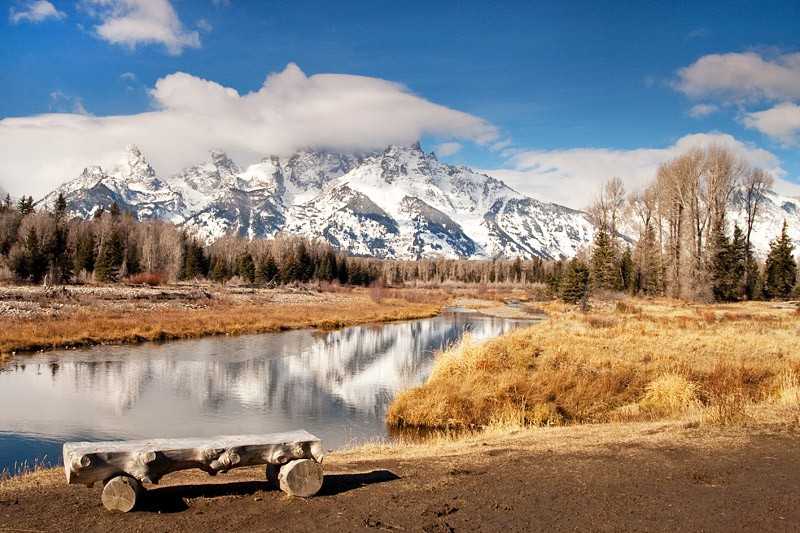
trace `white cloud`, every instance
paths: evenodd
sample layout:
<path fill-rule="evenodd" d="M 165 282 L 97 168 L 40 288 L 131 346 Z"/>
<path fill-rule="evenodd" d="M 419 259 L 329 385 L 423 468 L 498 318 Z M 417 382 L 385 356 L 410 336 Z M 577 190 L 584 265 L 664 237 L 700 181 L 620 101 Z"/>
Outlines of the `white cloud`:
<path fill-rule="evenodd" d="M 426 135 L 451 139 L 468 140 L 487 145 L 499 138 L 496 128 L 478 117 L 433 103 L 413 94 L 401 85 L 376 78 L 335 74 L 306 75 L 293 63 L 281 72 L 269 75 L 260 90 L 241 95 L 234 89 L 183 73 L 174 73 L 159 80 L 150 93 L 156 110 L 133 115 L 96 117 L 73 114 L 50 114 L 0 120 L 0 183 L 15 194 L 42 195 L 64 180 L 74 178 L 89 164 L 109 165 L 118 161 L 126 144 L 138 144 L 161 175 L 168 175 L 208 157 L 208 150 L 217 147 L 224 149 L 242 165 L 251 163 L 268 154 L 288 154 L 307 146 L 343 150 L 372 150 L 393 143 L 410 143 Z"/>
<path fill-rule="evenodd" d="M 531 150 L 519 152 L 511 158 L 511 168 L 484 170 L 489 174 L 504 180 L 511 186 L 524 193 L 543 200 L 555 202 L 579 209 L 585 208 L 594 198 L 600 185 L 607 179 L 614 176 L 621 178 L 628 190 L 637 190 L 649 184 L 655 176 L 659 164 L 680 154 L 692 147 L 715 144 L 729 147 L 744 157 L 751 163 L 767 170 L 776 178 L 776 188 L 786 194 L 800 194 L 800 186 L 781 179 L 785 174 L 777 157 L 767 151 L 742 142 L 727 134 L 715 133 L 699 133 L 684 136 L 673 145 L 663 148 L 644 148 L 629 150 L 582 148 L 562 150 Z"/>
<path fill-rule="evenodd" d="M 463 146 L 457 142 L 445 142 L 435 146 L 434 151 L 437 155 L 443 157 L 447 157 L 453 155 L 461 150 Z"/>
<path fill-rule="evenodd" d="M 784 54 L 771 59 L 766 59 L 754 52 L 738 53 L 714 54 L 703 56 L 691 65 L 679 70 L 676 88 L 688 96 L 693 98 L 711 96 L 717 96 L 723 99 L 734 100 L 755 100 L 759 99 L 780 100 L 800 98 L 800 53 Z"/>
<path fill-rule="evenodd" d="M 743 122 L 747 127 L 756 129 L 761 132 L 773 138 L 777 139 L 786 146 L 795 146 L 800 145 L 800 106 L 789 102 L 784 102 L 764 111 L 752 112 L 746 114 L 743 118 Z"/>
<path fill-rule="evenodd" d="M 180 55 L 185 48 L 198 48 L 201 44 L 198 31 L 187 31 L 183 25 L 169 0 L 84 0 L 84 7 L 88 13 L 100 19 L 100 23 L 95 29 L 99 37 L 113 44 L 123 45 L 133 48 L 142 44 L 162 44 L 171 55 Z"/>
<path fill-rule="evenodd" d="M 212 0 L 212 4 L 217 7 L 228 7 L 232 4 L 230 0 Z"/>
<path fill-rule="evenodd" d="M 134 82 L 137 80 L 137 76 L 132 72 L 125 72 L 120 75 L 120 79 L 126 82 Z"/>
<path fill-rule="evenodd" d="M 24 3 L 22 9 L 16 9 L 13 7 L 9 9 L 9 19 L 12 24 L 17 24 L 23 22 L 37 23 L 49 19 L 61 19 L 67 16 L 60 11 L 50 2 L 46 0 L 32 0 Z"/>
<path fill-rule="evenodd" d="M 707 116 L 716 112 L 719 110 L 719 106 L 712 104 L 697 104 L 690 109 L 688 113 L 691 117 L 696 118 L 701 118 Z"/>
<path fill-rule="evenodd" d="M 210 22 L 209 22 L 205 19 L 200 18 L 197 22 L 196 25 L 198 29 L 207 33 L 213 31 L 213 27 Z"/>

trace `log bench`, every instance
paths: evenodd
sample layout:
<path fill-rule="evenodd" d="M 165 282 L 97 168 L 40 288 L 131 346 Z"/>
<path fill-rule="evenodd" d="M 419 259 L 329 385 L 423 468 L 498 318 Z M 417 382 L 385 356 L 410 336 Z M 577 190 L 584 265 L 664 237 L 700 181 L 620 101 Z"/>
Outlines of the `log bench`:
<path fill-rule="evenodd" d="M 68 442 L 63 445 L 64 468 L 68 484 L 81 484 L 91 487 L 97 482 L 103 482 L 102 502 L 107 509 L 125 512 L 132 511 L 145 493 L 142 483 L 157 484 L 165 474 L 197 467 L 212 476 L 235 468 L 265 464 L 267 480 L 277 484 L 281 490 L 292 496 L 311 497 L 322 487 L 323 475 L 322 469 L 323 451 L 321 440 L 304 430 L 287 433 L 225 436 L 206 438 L 159 439 L 129 441 L 85 442 Z"/>

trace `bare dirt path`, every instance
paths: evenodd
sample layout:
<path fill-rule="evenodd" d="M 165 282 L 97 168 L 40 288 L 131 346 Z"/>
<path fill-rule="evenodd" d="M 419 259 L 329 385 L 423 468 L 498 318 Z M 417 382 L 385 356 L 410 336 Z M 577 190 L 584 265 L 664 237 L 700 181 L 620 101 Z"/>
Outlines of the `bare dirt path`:
<path fill-rule="evenodd" d="M 797 432 L 759 428 L 719 429 L 694 428 L 671 423 L 548 429 L 472 438 L 466 442 L 421 446 L 372 448 L 334 454 L 326 462 L 326 478 L 321 495 L 308 500 L 291 499 L 267 487 L 260 470 L 240 470 L 215 479 L 196 473 L 177 474 L 164 480 L 166 485 L 149 489 L 147 504 L 141 511 L 124 515 L 105 512 L 100 503 L 100 488 L 65 487 L 62 472 L 51 470 L 0 483 L 0 531 L 309 531 L 445 531 L 800 531 L 800 438 Z"/>

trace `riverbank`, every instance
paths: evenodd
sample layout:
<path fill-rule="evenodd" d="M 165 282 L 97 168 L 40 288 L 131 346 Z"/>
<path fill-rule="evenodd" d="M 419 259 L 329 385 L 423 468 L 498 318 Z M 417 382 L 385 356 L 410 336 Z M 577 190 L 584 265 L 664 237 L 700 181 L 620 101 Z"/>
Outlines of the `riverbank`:
<path fill-rule="evenodd" d="M 800 313 L 795 304 L 761 302 L 721 305 L 697 305 L 667 300 L 596 301 L 588 314 L 556 302 L 544 304 L 547 320 L 484 343 L 465 342 L 439 355 L 427 383 L 400 394 L 392 403 L 386 418 L 390 425 L 400 427 L 445 428 L 477 428 L 496 424 L 531 425 L 556 425 L 657 420 L 693 415 L 713 424 L 734 424 L 756 412 L 792 421 L 800 409 Z"/>
<path fill-rule="evenodd" d="M 100 504 L 100 486 L 91 489 L 65 485 L 62 469 L 46 470 L 0 482 L 0 530 L 19 531 L 187 531 L 198 533 L 226 530 L 245 531 L 571 531 L 578 530 L 631 531 L 796 531 L 800 526 L 800 509 L 795 502 L 800 489 L 800 459 L 797 429 L 761 424 L 720 428 L 675 421 L 666 423 L 604 424 L 487 433 L 457 440 L 413 445 L 375 445 L 334 453 L 325 459 L 326 478 L 321 494 L 309 500 L 292 499 L 266 486 L 261 469 L 241 469 L 213 478 L 195 470 L 166 476 L 160 487 L 149 487 L 147 503 L 141 511 L 123 515 L 106 512 Z"/>
<path fill-rule="evenodd" d="M 47 290 L 30 286 L 0 286 L 0 320 L 4 321 L 0 334 L 0 358 L 11 353 L 105 344 L 120 344 L 192 338 L 211 335 L 228 335 L 269 332 L 303 328 L 333 329 L 357 324 L 422 318 L 437 315 L 447 300 L 447 295 L 439 291 L 426 291 L 424 295 L 409 291 L 395 291 L 385 294 L 376 294 L 366 289 L 339 289 L 325 292 L 308 288 L 253 289 L 210 285 L 176 285 L 163 287 L 77 286 Z"/>

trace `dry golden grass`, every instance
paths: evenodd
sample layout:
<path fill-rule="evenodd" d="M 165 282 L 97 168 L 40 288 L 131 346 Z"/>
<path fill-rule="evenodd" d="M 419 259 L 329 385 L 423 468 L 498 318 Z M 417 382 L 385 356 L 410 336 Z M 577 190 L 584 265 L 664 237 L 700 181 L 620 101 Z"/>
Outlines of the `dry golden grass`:
<path fill-rule="evenodd" d="M 424 303 L 409 302 L 403 299 L 389 298 L 376 302 L 363 292 L 357 292 L 328 303 L 324 301 L 292 304 L 237 301 L 220 301 L 201 306 L 171 306 L 160 308 L 141 308 L 134 304 L 127 308 L 108 308 L 87 305 L 65 315 L 30 318 L 14 318 L 5 320 L 0 333 L 0 354 L 13 352 L 110 343 L 130 343 L 188 338 L 210 335 L 227 335 L 268 332 L 309 327 L 328 329 L 370 322 L 399 320 L 432 316 L 439 312 L 444 302 L 431 297 Z"/>
<path fill-rule="evenodd" d="M 795 403 L 800 367 L 800 319 L 793 308 L 763 302 L 721 306 L 698 306 L 670 300 L 640 301 L 598 305 L 586 316 L 561 304 L 546 305 L 549 320 L 479 345 L 469 339 L 439 356 L 430 379 L 422 386 L 399 395 L 391 405 L 387 418 L 389 425 L 443 428 L 477 428 L 494 424 L 543 425 L 678 418 L 696 414 L 702 420 L 716 424 L 734 424 L 748 416 L 749 407 L 758 404 L 770 406 Z"/>

